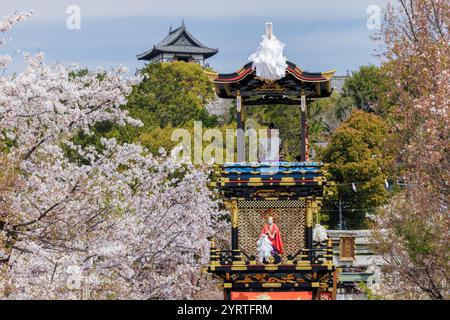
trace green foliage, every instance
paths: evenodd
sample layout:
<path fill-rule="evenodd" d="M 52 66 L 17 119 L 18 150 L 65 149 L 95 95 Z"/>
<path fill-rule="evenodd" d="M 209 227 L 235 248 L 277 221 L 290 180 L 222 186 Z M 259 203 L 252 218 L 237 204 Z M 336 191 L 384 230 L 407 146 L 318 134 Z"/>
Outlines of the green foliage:
<path fill-rule="evenodd" d="M 84 69 L 77 70 L 75 71 L 71 71 L 69 74 L 69 79 L 72 79 L 77 77 L 81 77 L 85 76 L 89 74 L 89 69 L 84 68 Z"/>
<path fill-rule="evenodd" d="M 251 121 L 256 122 L 257 126 L 263 128 L 267 127 L 272 123 L 279 132 L 284 153 L 287 161 L 295 161 L 296 157 L 300 154 L 301 130 L 301 113 L 300 106 L 269 105 L 263 106 L 252 106 L 246 107 L 246 117 Z M 313 147 L 316 142 L 325 140 L 342 122 L 350 113 L 353 107 L 353 100 L 347 97 L 343 97 L 335 92 L 331 97 L 317 100 L 309 101 L 307 110 L 308 114 L 308 123 L 309 141 Z"/>
<path fill-rule="evenodd" d="M 310 140 L 312 141 L 320 140 L 318 141 L 326 140 L 340 125 L 351 113 L 351 112 L 354 107 L 354 102 L 352 98 L 348 97 L 344 97 L 335 92 L 328 98 L 318 99 L 311 102 L 308 106 L 308 120 L 309 124 L 308 127 Z"/>
<path fill-rule="evenodd" d="M 90 71 L 86 68 L 82 69 L 80 69 L 75 71 L 71 71 L 69 74 L 69 79 L 71 80 L 77 77 L 83 77 L 88 75 Z M 102 72 L 98 72 L 97 75 L 97 79 L 102 80 L 105 78 L 105 73 L 104 71 Z"/>
<path fill-rule="evenodd" d="M 174 128 L 170 127 L 161 128 L 157 127 L 147 131 L 140 134 L 137 140 L 153 154 L 158 154 L 160 148 L 164 148 L 167 152 L 172 149 L 179 143 L 176 141 L 172 141 L 171 136 Z"/>
<path fill-rule="evenodd" d="M 392 106 L 387 97 L 387 93 L 393 84 L 391 80 L 386 76 L 382 69 L 373 65 L 361 66 L 359 70 L 355 72 L 353 72 L 351 77 L 347 79 L 343 87 L 343 95 L 346 97 L 350 97 L 354 100 L 356 107 L 362 110 L 374 112 L 379 115 L 386 115 Z"/>
<path fill-rule="evenodd" d="M 286 160 L 291 161 L 296 159 L 294 158 L 300 154 L 301 129 L 300 122 L 300 116 L 301 112 L 299 106 L 269 105 L 262 106 L 250 106 L 246 107 L 246 117 L 256 123 L 255 129 L 266 128 L 272 123 L 275 128 L 279 130 L 279 137 L 280 137 L 283 150 L 286 156 Z"/>
<path fill-rule="evenodd" d="M 9 153 L 12 147 L 16 146 L 16 144 L 14 140 L 5 136 L 4 132 L 6 132 L 3 130 L 1 131 L 0 132 L 0 153 Z"/>
<path fill-rule="evenodd" d="M 426 224 L 423 220 L 417 219 L 417 217 L 412 216 L 401 224 L 397 224 L 394 226 L 395 234 L 402 239 L 405 248 L 412 262 L 418 264 L 423 263 L 423 258 L 437 253 L 438 250 L 436 250 L 438 246 L 434 238 L 434 230 L 431 229 L 431 226 Z"/>
<path fill-rule="evenodd" d="M 330 179 L 336 183 L 336 193 L 325 202 L 324 213 L 328 213 L 331 224 L 336 224 L 338 216 L 336 203 L 341 199 L 344 204 L 343 212 L 348 228 L 353 229 L 368 227 L 365 214 L 375 212 L 374 208 L 384 203 L 388 195 L 384 185 L 386 175 L 384 169 L 388 160 L 382 155 L 382 147 L 387 131 L 386 126 L 381 118 L 371 113 L 367 113 L 359 110 L 354 110 L 351 115 L 334 133 L 329 144 L 321 156 L 324 162 L 329 164 L 328 169 Z M 352 191 L 352 183 L 356 184 L 357 192 Z"/>
<path fill-rule="evenodd" d="M 126 108 L 132 112 L 144 111 L 152 115 L 152 121 L 153 127 L 158 126 L 162 128 L 167 126 L 180 127 L 192 120 L 202 121 L 205 127 L 211 127 L 217 125 L 217 118 L 209 115 L 205 108 L 206 104 L 215 98 L 214 89 L 211 82 L 206 75 L 199 64 L 180 62 L 149 64 L 139 72 L 147 77 L 133 88 L 132 92 L 128 98 L 128 103 Z"/>
<path fill-rule="evenodd" d="M 358 282 L 358 287 L 362 292 L 366 294 L 368 300 L 382 300 L 383 298 L 383 297 L 374 293 L 365 283 L 361 282 L 359 284 Z"/>

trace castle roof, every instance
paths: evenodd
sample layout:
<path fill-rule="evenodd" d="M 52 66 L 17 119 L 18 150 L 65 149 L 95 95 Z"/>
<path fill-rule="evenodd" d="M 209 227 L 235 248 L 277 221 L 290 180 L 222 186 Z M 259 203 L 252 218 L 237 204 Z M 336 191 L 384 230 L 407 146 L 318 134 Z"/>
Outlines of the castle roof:
<path fill-rule="evenodd" d="M 218 49 L 210 48 L 204 45 L 189 32 L 186 27 L 184 21 L 183 21 L 181 26 L 174 30 L 170 30 L 166 37 L 157 44 L 153 46 L 153 48 L 137 56 L 138 60 L 150 60 L 154 57 L 161 53 L 171 53 L 200 54 L 204 55 L 204 58 L 208 58 L 218 53 Z"/>

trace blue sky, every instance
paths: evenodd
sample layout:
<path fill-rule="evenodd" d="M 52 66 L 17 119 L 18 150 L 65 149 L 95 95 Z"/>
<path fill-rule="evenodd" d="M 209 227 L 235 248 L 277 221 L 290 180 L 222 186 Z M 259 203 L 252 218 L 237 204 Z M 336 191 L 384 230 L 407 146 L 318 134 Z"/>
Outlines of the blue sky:
<path fill-rule="evenodd" d="M 347 70 L 355 70 L 361 65 L 379 62 L 373 55 L 378 45 L 369 38 L 374 32 L 367 28 L 367 7 L 372 4 L 384 8 L 387 0 L 318 0 L 314 1 L 292 0 L 267 1 L 263 0 L 220 1 L 214 0 L 146 0 L 109 1 L 103 0 L 92 1 L 84 0 L 20 0 L 10 1 L 0 7 L 0 15 L 4 16 L 12 11 L 33 9 L 35 13 L 28 21 L 14 27 L 6 36 L 13 39 L 6 46 L 0 49 L 0 54 L 12 54 L 16 60 L 8 67 L 8 72 L 18 71 L 23 67 L 22 52 L 45 51 L 47 63 L 58 62 L 66 64 L 74 62 L 83 67 L 94 68 L 100 66 L 106 68 L 122 65 L 128 66 L 131 74 L 144 63 L 136 60 L 136 54 L 146 51 L 166 35 L 170 26 L 178 27 L 183 17 L 189 30 L 207 46 L 219 49 L 219 53 L 208 61 L 212 67 L 221 72 L 232 72 L 247 62 L 248 56 L 254 52 L 264 32 L 264 22 L 273 22 L 275 36 L 286 44 L 285 54 L 290 60 L 309 71 L 324 71 L 336 69 L 338 74 L 345 74 Z M 69 5 L 78 5 L 81 10 L 81 30 L 69 30 L 66 26 L 67 15 L 66 10 Z"/>

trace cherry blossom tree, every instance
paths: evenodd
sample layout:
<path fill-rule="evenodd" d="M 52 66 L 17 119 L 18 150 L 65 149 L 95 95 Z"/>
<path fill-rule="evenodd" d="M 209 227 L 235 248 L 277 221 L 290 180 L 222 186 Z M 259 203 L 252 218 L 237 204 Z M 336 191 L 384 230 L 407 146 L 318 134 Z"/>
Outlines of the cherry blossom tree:
<path fill-rule="evenodd" d="M 209 244 L 208 237 L 220 234 L 225 226 L 219 204 L 208 187 L 208 168 L 194 166 L 187 161 L 181 161 L 162 151 L 157 155 L 153 155 L 138 144 L 119 144 L 113 139 L 102 139 L 102 148 L 82 147 L 73 143 L 71 138 L 81 130 L 90 135 L 93 123 L 107 120 L 122 125 L 140 125 L 139 121 L 132 119 L 121 108 L 134 83 L 141 79 L 125 79 L 126 68 L 108 71 L 99 70 L 71 78 L 71 70 L 61 65 L 46 66 L 43 54 L 25 56 L 25 68 L 20 74 L 0 77 L 0 298 L 17 299 L 43 298 L 48 299 L 77 299 L 81 297 L 103 299 L 158 299 L 193 298 L 213 282 L 204 281 L 201 269 L 207 262 Z M 30 13 L 17 13 L 0 20 L 0 32 L 6 32 L 13 23 L 23 21 Z M 83 162 L 67 156 L 67 150 L 75 153 Z M 6 63 L 11 58 L 2 58 Z"/>
<path fill-rule="evenodd" d="M 3 33 L 9 31 L 13 25 L 25 20 L 26 19 L 34 13 L 31 11 L 29 12 L 18 12 L 12 13 L 6 16 L 1 20 L 0 21 L 0 33 Z M 0 69 L 6 67 L 6 66 L 12 59 L 13 58 L 9 55 L 0 55 Z M 4 45 L 5 45 L 8 40 L 7 38 L 0 38 L 0 48 Z"/>
<path fill-rule="evenodd" d="M 394 197 L 391 203 L 382 212 L 377 226 L 378 232 L 377 247 L 386 259 L 385 280 L 379 290 L 385 297 L 396 298 L 402 297 L 415 298 L 447 299 L 449 290 L 449 270 L 448 259 L 449 237 L 449 150 L 450 146 L 449 113 L 450 84 L 449 80 L 450 50 L 450 36 L 449 32 L 450 16 L 450 2 L 445 0 L 400 0 L 391 3 L 387 8 L 385 21 L 380 36 L 384 43 L 387 75 L 396 81 L 396 86 L 390 93 L 390 97 L 396 104 L 394 117 L 395 121 L 392 136 L 395 140 L 392 145 L 401 146 L 396 159 L 399 166 L 399 174 L 403 175 L 407 186 L 404 191 Z"/>

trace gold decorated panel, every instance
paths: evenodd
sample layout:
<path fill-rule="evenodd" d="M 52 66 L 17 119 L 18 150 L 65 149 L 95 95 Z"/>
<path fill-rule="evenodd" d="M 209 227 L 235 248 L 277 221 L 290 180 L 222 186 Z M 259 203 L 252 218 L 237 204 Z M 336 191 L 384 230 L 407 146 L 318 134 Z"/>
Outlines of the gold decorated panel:
<path fill-rule="evenodd" d="M 273 216 L 274 222 L 278 225 L 284 246 L 284 254 L 282 255 L 282 263 L 287 261 L 287 256 L 296 254 L 300 249 L 305 247 L 305 239 L 306 217 L 305 202 L 302 198 L 298 200 L 254 200 L 238 201 L 239 248 L 241 250 L 249 256 L 253 255 L 257 256 L 257 242 L 269 214 Z"/>

